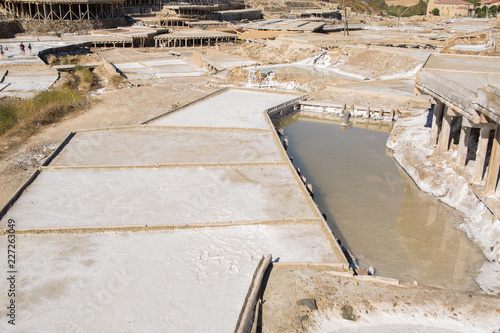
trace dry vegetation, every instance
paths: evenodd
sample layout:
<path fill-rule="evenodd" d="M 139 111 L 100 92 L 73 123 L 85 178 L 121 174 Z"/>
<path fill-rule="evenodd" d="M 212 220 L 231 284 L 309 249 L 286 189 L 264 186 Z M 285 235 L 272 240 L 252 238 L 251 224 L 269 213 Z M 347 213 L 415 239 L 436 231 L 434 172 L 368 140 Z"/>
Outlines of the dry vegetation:
<path fill-rule="evenodd" d="M 76 66 L 74 72 L 66 77 L 63 84 L 59 84 L 56 88 L 42 92 L 30 99 L 12 98 L 5 98 L 0 101 L 0 140 L 7 144 L 2 150 L 6 148 L 11 149 L 23 142 L 29 137 L 37 132 L 44 126 L 57 122 L 66 115 L 76 110 L 82 109 L 88 101 L 84 93 L 89 92 L 95 82 L 94 76 L 86 67 L 80 66 Z M 1 153 L 6 152 L 0 150 Z"/>

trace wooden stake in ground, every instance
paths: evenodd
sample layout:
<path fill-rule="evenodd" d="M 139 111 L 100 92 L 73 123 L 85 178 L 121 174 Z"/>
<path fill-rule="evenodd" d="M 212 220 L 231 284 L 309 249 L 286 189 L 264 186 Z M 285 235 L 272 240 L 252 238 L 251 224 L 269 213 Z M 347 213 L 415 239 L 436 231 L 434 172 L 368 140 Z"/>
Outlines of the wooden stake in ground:
<path fill-rule="evenodd" d="M 347 19 L 347 13 L 345 4 L 345 0 L 343 0 L 344 16 L 344 35 L 349 35 Z"/>

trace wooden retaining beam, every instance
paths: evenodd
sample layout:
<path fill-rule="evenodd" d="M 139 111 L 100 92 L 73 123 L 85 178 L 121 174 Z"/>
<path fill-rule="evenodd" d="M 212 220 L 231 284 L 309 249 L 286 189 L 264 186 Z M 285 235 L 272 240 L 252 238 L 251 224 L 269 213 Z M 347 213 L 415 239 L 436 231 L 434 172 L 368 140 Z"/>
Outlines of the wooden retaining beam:
<path fill-rule="evenodd" d="M 235 333 L 247 333 L 251 332 L 254 322 L 254 311 L 255 311 L 258 299 L 260 299 L 261 289 L 262 283 L 266 272 L 269 265 L 270 265 L 272 256 L 270 254 L 266 257 L 262 257 L 255 271 L 248 291 L 235 328 Z"/>
<path fill-rule="evenodd" d="M 178 33 L 164 34 L 154 37 L 155 43 L 155 47 L 165 47 L 169 48 L 184 47 L 208 47 L 213 46 L 220 43 L 233 43 L 237 41 L 237 35 L 235 34 L 222 33 L 214 31 L 213 33 L 211 32 L 200 31 L 199 33 L 195 33 L 191 32 L 189 34 L 185 33 Z"/>

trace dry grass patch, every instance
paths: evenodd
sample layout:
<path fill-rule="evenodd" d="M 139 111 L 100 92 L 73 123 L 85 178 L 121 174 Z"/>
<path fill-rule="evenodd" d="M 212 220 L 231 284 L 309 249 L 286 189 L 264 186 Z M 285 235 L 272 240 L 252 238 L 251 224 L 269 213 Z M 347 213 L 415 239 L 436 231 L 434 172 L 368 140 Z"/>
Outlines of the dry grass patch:
<path fill-rule="evenodd" d="M 92 86 L 94 83 L 95 79 L 93 73 L 87 68 L 83 66 L 79 65 L 77 65 L 74 70 L 74 74 L 78 79 L 78 88 L 85 91 L 89 91 Z"/>
<path fill-rule="evenodd" d="M 41 93 L 30 99 L 5 98 L 0 101 L 0 140 L 9 143 L 7 148 L 13 148 L 24 141 L 29 137 L 39 131 L 43 126 L 57 122 L 63 117 L 73 111 L 82 108 L 86 98 L 70 87 L 65 87 L 60 89 L 47 91 Z"/>

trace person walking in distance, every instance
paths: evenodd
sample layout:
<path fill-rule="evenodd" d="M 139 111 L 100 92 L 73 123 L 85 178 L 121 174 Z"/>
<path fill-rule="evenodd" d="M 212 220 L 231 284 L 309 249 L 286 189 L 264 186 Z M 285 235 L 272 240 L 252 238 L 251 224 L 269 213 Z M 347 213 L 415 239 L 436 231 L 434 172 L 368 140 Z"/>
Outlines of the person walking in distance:
<path fill-rule="evenodd" d="M 29 54 L 33 53 L 32 52 L 32 46 L 30 42 L 28 45 Z"/>
<path fill-rule="evenodd" d="M 4 49 L 2 45 L 0 45 L 0 60 L 3 61 L 4 59 Z"/>
<path fill-rule="evenodd" d="M 21 54 L 23 56 L 27 55 L 25 53 L 25 47 L 23 43 L 21 42 L 20 46 Z"/>

